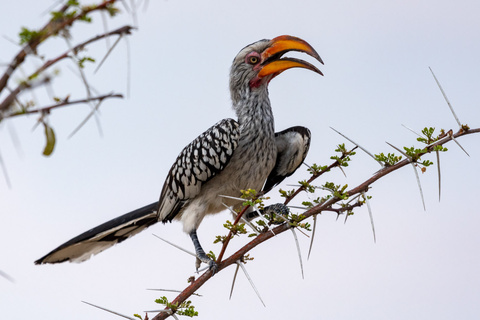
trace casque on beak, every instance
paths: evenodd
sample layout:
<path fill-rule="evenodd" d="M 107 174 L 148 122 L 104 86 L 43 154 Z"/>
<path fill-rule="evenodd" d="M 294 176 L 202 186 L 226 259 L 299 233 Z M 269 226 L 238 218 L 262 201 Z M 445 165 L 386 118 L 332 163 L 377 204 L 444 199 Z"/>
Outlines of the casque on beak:
<path fill-rule="evenodd" d="M 292 58 L 281 58 L 286 52 L 295 51 L 303 52 L 311 56 L 323 64 L 323 62 L 321 58 L 314 48 L 305 41 L 299 38 L 287 35 L 283 35 L 272 39 L 268 48 L 261 53 L 261 64 L 262 66 L 258 74 L 258 78 L 260 79 L 269 75 L 273 75 L 272 78 L 284 71 L 288 69 L 298 67 L 305 68 L 320 74 L 323 75 L 321 71 L 313 65 L 300 59 Z"/>

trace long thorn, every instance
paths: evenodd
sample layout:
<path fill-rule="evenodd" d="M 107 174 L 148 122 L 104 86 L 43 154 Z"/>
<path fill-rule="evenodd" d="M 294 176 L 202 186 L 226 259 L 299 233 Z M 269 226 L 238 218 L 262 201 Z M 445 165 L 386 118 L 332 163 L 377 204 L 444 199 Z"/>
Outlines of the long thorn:
<path fill-rule="evenodd" d="M 441 195 L 441 176 L 440 163 L 440 159 L 439 152 L 437 149 L 436 154 L 437 161 L 438 179 L 438 183 L 439 197 L 439 201 L 440 203 Z"/>
<path fill-rule="evenodd" d="M 0 270 L 0 276 L 4 278 L 13 283 L 16 281 L 12 278 L 14 277 L 12 277 L 6 273 L 4 271 Z"/>
<path fill-rule="evenodd" d="M 376 161 L 383 167 L 384 167 L 384 164 L 380 161 L 375 158 L 371 153 L 361 146 L 343 134 L 335 129 L 331 127 L 330 128 L 334 131 L 338 133 L 338 134 L 342 136 L 349 141 L 357 146 L 371 157 Z"/>
<path fill-rule="evenodd" d="M 287 205 L 288 208 L 297 209 L 303 210 L 307 210 L 310 209 L 310 208 L 302 206 Z"/>
<path fill-rule="evenodd" d="M 264 306 L 265 308 L 266 306 L 259 293 L 253 282 L 245 268 L 244 264 L 239 261 L 235 262 L 241 267 L 245 275 L 249 281 L 252 287 L 260 300 Z"/>
<path fill-rule="evenodd" d="M 127 319 L 133 320 L 137 320 L 135 319 L 130 317 L 119 313 L 105 308 L 101 307 L 85 301 L 80 301 L 82 302 L 89 305 L 100 309 L 111 313 Z"/>
<path fill-rule="evenodd" d="M 357 195 L 349 200 L 347 203 L 348 204 L 349 204 L 354 200 L 360 197 L 362 195 L 360 194 Z"/>
<path fill-rule="evenodd" d="M 426 210 L 426 208 L 423 193 L 417 169 L 415 164 L 413 163 L 411 163 L 412 166 L 414 170 L 416 178 L 420 193 L 424 209 L 425 212 Z"/>
<path fill-rule="evenodd" d="M 297 249 L 300 265 L 302 277 L 303 280 L 304 278 L 303 263 L 301 253 L 299 244 L 298 239 L 298 238 L 294 229 L 293 228 L 289 229 L 291 230 L 294 237 Z"/>
<path fill-rule="evenodd" d="M 312 169 L 310 165 L 309 165 L 304 162 L 301 163 L 306 166 L 308 167 L 306 168 Z"/>
<path fill-rule="evenodd" d="M 429 67 L 430 70 L 438 86 L 452 113 L 456 121 L 460 128 L 462 127 L 461 123 L 458 118 L 454 111 L 454 110 L 443 89 L 441 85 L 435 75 L 431 67 Z"/>
<path fill-rule="evenodd" d="M 313 215 L 313 223 L 312 234 L 310 243 L 309 248 L 307 259 L 308 260 L 310 256 L 313 245 L 313 242 L 315 234 L 316 229 L 317 215 Z"/>
<path fill-rule="evenodd" d="M 413 133 L 420 137 L 422 137 L 422 135 L 420 135 L 420 134 L 416 132 L 412 129 L 403 124 L 401 125 Z"/>
<path fill-rule="evenodd" d="M 387 144 L 399 152 L 411 161 L 412 161 L 412 157 L 406 154 L 405 152 L 398 148 L 386 141 Z"/>
<path fill-rule="evenodd" d="M 242 216 L 241 219 L 246 224 L 251 228 L 252 228 L 252 230 L 258 234 L 259 233 L 260 233 L 258 229 L 249 221 Z M 224 203 L 221 204 L 226 207 L 232 214 L 236 218 L 238 215 L 238 213 L 236 212 L 229 206 Z"/>
<path fill-rule="evenodd" d="M 264 222 L 268 223 L 270 221 L 262 215 L 259 209 L 256 204 L 252 204 L 254 205 L 252 206 L 254 210 L 258 213 L 260 219 L 261 218 Z M 273 231 L 272 232 L 273 234 Z"/>
<path fill-rule="evenodd" d="M 2 170 L 4 177 L 6 183 L 9 189 L 11 189 L 11 183 L 9 177 L 8 172 L 6 168 L 5 164 L 1 155 L 1 152 L 0 154 L 0 166 Z"/>
<path fill-rule="evenodd" d="M 239 264 L 237 262 L 237 264 L 234 275 L 233 279 L 230 293 L 229 299 L 230 301 L 233 293 L 234 287 L 234 286 L 236 279 L 239 268 Z"/>
<path fill-rule="evenodd" d="M 242 201 L 244 201 L 247 199 L 244 199 L 236 197 L 224 195 L 217 195 L 220 197 L 230 199 Z"/>
<path fill-rule="evenodd" d="M 126 48 L 127 58 L 127 97 L 130 97 L 131 93 L 131 53 L 130 46 L 129 42 L 128 37 L 125 37 Z"/>
<path fill-rule="evenodd" d="M 158 310 L 146 310 L 142 312 L 149 313 L 153 313 L 157 312 L 161 313 L 164 312 L 162 313 L 167 313 L 168 315 L 173 317 L 174 319 L 179 320 L 177 316 L 169 309 L 162 309 Z M 137 318 L 136 320 L 138 320 Z"/>
<path fill-rule="evenodd" d="M 82 121 L 70 134 L 67 138 L 69 139 L 73 137 L 87 122 L 91 117 L 95 115 L 95 117 L 100 136 L 103 136 L 103 131 L 102 131 L 100 123 L 97 116 L 98 109 L 103 101 L 104 100 L 99 100 L 96 104 L 92 109 L 91 111 Z"/>
<path fill-rule="evenodd" d="M 471 157 L 470 156 L 468 153 L 460 144 L 454 137 L 454 136 L 450 131 L 449 134 L 453 141 L 467 154 L 467 156 Z"/>
<path fill-rule="evenodd" d="M 98 65 L 96 69 L 95 69 L 93 73 L 95 74 L 103 64 L 104 62 L 107 58 L 118 43 L 123 37 L 123 34 L 120 34 L 116 41 L 114 43 L 109 49 Z"/>
<path fill-rule="evenodd" d="M 367 196 L 366 197 L 365 192 L 360 193 L 362 194 L 367 204 L 367 206 L 369 214 L 372 230 L 374 239 L 374 243 L 376 243 L 376 235 L 374 223 L 373 216 L 369 200 Z"/>
<path fill-rule="evenodd" d="M 269 220 L 264 217 L 260 212 L 260 211 L 256 205 L 257 204 L 253 204 L 253 208 L 258 212 L 260 219 L 262 219 L 268 226 Z M 274 235 L 272 236 L 276 236 L 275 231 L 274 233 L 273 229 L 269 229 L 269 231 Z M 283 218 L 282 215 L 281 217 Z"/>
<path fill-rule="evenodd" d="M 347 177 L 345 172 L 341 166 L 337 167 L 339 168 L 345 177 Z"/>
<path fill-rule="evenodd" d="M 176 248 L 189 254 L 195 257 L 196 257 L 196 254 L 177 245 L 167 240 L 162 238 L 155 234 L 152 234 L 152 235 L 165 242 Z"/>

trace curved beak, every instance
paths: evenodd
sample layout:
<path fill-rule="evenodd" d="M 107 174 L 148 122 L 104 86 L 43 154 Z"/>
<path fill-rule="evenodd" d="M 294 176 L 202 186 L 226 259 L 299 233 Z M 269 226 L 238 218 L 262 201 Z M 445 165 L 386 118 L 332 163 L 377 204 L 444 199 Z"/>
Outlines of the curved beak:
<path fill-rule="evenodd" d="M 313 65 L 305 61 L 294 58 L 281 58 L 286 52 L 295 51 L 303 52 L 311 56 L 323 64 L 323 62 L 321 58 L 314 48 L 305 41 L 299 38 L 291 36 L 284 35 L 275 38 L 270 41 L 270 46 L 261 53 L 262 65 L 257 78 L 262 78 L 269 75 L 273 75 L 272 78 L 276 76 L 287 69 L 298 67 L 308 69 L 317 73 L 323 75 L 321 71 Z"/>

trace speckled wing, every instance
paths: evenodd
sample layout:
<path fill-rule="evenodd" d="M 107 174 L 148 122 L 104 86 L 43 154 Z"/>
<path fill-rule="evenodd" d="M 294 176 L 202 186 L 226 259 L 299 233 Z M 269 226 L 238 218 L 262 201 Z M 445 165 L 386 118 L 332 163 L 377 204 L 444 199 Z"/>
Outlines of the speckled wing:
<path fill-rule="evenodd" d="M 311 134 L 309 129 L 301 126 L 295 126 L 274 134 L 277 147 L 277 157 L 275 166 L 272 170 L 267 179 L 263 189 L 265 193 L 269 191 L 277 185 L 281 183 L 285 178 L 292 175 L 303 162 L 307 155 L 310 146 Z"/>
<path fill-rule="evenodd" d="M 234 119 L 224 119 L 213 126 L 200 135 L 182 150 L 169 172 L 164 184 L 160 197 L 160 202 L 158 212 L 158 219 L 163 222 L 170 221 L 176 216 L 188 200 L 193 199 L 200 191 L 203 185 L 225 168 L 229 162 L 238 144 L 239 134 L 239 125 Z"/>

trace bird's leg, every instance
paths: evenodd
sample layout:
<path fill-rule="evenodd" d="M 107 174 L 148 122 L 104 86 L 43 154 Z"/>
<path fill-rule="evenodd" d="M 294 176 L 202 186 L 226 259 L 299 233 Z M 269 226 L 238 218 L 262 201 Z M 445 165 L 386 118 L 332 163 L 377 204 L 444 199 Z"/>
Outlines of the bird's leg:
<path fill-rule="evenodd" d="M 207 256 L 200 243 L 197 234 L 196 229 L 194 229 L 189 234 L 191 238 L 194 245 L 195 250 L 197 259 L 196 260 L 196 269 L 198 270 L 202 262 L 207 264 L 209 265 L 209 269 L 214 271 L 213 272 L 215 273 L 217 269 L 217 264 L 212 259 Z"/>

